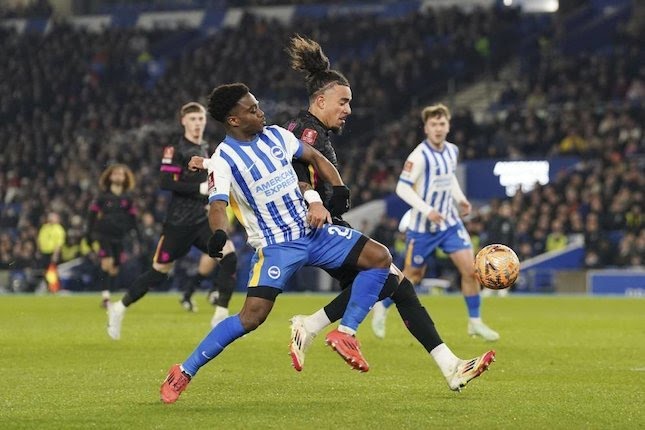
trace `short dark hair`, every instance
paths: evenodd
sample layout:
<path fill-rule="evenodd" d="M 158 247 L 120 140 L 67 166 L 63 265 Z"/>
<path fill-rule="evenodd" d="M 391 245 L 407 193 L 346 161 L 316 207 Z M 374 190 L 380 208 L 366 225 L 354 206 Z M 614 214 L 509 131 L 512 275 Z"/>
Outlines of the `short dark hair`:
<path fill-rule="evenodd" d="M 229 113 L 241 98 L 250 92 L 249 88 L 244 83 L 234 83 L 221 85 L 213 89 L 208 100 L 208 111 L 212 118 L 220 122 L 224 122 Z"/>

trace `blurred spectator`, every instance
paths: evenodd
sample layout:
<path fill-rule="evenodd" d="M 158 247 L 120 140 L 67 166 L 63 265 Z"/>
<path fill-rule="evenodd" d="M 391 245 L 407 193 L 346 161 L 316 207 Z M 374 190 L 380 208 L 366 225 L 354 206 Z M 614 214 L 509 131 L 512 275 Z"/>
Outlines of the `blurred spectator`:
<path fill-rule="evenodd" d="M 387 214 L 384 214 L 379 222 L 375 227 L 370 236 L 376 241 L 381 243 L 391 249 L 393 248 L 395 236 L 398 231 L 398 223 L 396 219 L 388 217 Z"/>
<path fill-rule="evenodd" d="M 625 213 L 625 224 L 628 231 L 636 233 L 641 231 L 643 228 L 643 219 L 642 210 L 641 206 L 642 202 L 632 204 L 631 208 Z"/>
<path fill-rule="evenodd" d="M 589 268 L 598 268 L 607 265 L 610 261 L 612 249 L 611 250 L 611 245 L 605 233 L 600 229 L 600 225 L 597 213 L 592 213 L 587 216 L 585 239 L 585 265 Z"/>
<path fill-rule="evenodd" d="M 504 244 L 512 248 L 515 248 L 515 223 L 512 217 L 512 208 L 510 202 L 506 201 L 501 203 L 486 225 L 486 232 L 485 245 L 494 244 Z"/>
<path fill-rule="evenodd" d="M 43 268 L 47 266 L 52 262 L 56 263 L 59 259 L 61 249 L 65 243 L 66 238 L 66 234 L 65 230 L 61 224 L 61 220 L 59 214 L 55 212 L 50 212 L 45 223 L 41 227 L 38 233 L 37 241 L 38 243 L 38 250 L 40 251 L 42 258 L 40 265 Z"/>
<path fill-rule="evenodd" d="M 551 226 L 551 230 L 546 239 L 546 251 L 549 252 L 556 251 L 564 249 L 567 245 L 568 241 L 567 237 L 564 233 L 563 227 L 561 222 L 557 219 L 552 222 Z"/>
<path fill-rule="evenodd" d="M 588 144 L 586 140 L 582 137 L 580 135 L 578 131 L 575 127 L 571 127 L 568 131 L 567 135 L 563 138 L 559 145 L 559 152 L 562 154 L 570 154 L 581 155 L 585 153 L 588 148 Z"/>

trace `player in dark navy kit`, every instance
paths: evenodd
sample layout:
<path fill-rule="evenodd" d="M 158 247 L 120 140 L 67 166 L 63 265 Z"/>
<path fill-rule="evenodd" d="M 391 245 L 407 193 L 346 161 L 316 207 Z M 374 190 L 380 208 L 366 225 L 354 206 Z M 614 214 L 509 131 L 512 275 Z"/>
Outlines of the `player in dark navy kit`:
<path fill-rule="evenodd" d="M 122 255 L 124 238 L 131 231 L 137 232 L 137 210 L 134 204 L 131 192 L 135 185 L 135 178 L 130 168 L 122 164 L 112 164 L 100 176 L 99 183 L 100 193 L 90 206 L 87 228 L 87 240 L 89 244 L 96 240 L 99 244 L 98 256 L 100 261 L 100 281 L 102 292 L 102 306 L 107 307 L 112 289 L 113 290 L 118 273 Z"/>
<path fill-rule="evenodd" d="M 211 233 L 208 222 L 206 209 L 208 188 L 206 172 L 189 170 L 188 163 L 192 156 L 209 157 L 208 148 L 202 139 L 206 124 L 206 109 L 200 103 L 192 102 L 183 106 L 180 111 L 181 124 L 184 128 L 184 134 L 176 145 L 164 147 L 161 163 L 161 188 L 173 192 L 167 212 L 162 234 L 160 238 L 153 258 L 152 267 L 137 278 L 120 301 L 108 304 L 108 335 L 115 340 L 120 338 L 121 325 L 126 308 L 143 297 L 151 287 L 159 285 L 165 281 L 176 260 L 186 255 L 193 245 L 205 253 L 200 262 L 197 278 L 191 281 L 196 286 L 213 268 L 213 261 L 207 254 L 207 243 Z M 220 262 L 219 277 L 234 278 L 237 261 L 232 242 L 228 241 L 222 252 L 223 256 Z M 222 283 L 217 305 L 226 309 L 228 317 L 228 305 L 234 286 L 234 281 Z"/>
<path fill-rule="evenodd" d="M 312 146 L 324 155 L 338 169 L 337 157 L 331 142 L 331 135 L 340 133 L 351 111 L 352 94 L 348 80 L 340 72 L 330 69 L 330 63 L 317 42 L 297 36 L 292 39 L 289 51 L 292 69 L 306 73 L 306 87 L 310 102 L 308 110 L 300 112 L 297 117 L 284 126 L 291 131 L 302 141 Z M 441 339 L 430 316 L 419 300 L 411 283 L 396 266 L 392 265 L 389 276 L 379 296 L 379 301 L 390 296 L 395 303 L 405 326 L 430 354 L 437 364 L 451 389 L 457 391 L 486 370 L 495 357 L 495 351 L 489 351 L 470 360 L 459 359 Z M 311 315 L 297 315 L 292 318 L 290 352 L 294 368 L 300 372 L 303 368 L 306 351 L 321 330 L 341 317 L 347 305 L 352 283 L 357 273 L 356 268 L 350 265 L 328 272 L 341 283 L 343 291 L 328 305 Z M 320 194 L 324 204 L 329 210 L 335 224 L 349 226 L 340 216 L 349 209 L 349 191 L 343 187 L 332 187 L 318 179 L 315 169 L 310 165 L 294 159 L 293 163 L 302 191 L 313 188 Z"/>

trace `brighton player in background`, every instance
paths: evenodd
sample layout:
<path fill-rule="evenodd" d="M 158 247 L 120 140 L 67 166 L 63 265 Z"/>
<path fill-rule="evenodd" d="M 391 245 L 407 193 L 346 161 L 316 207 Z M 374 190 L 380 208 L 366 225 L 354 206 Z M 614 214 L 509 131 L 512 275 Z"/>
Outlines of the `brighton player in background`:
<path fill-rule="evenodd" d="M 339 133 L 351 111 L 350 104 L 352 97 L 349 81 L 339 72 L 331 69 L 329 61 L 317 42 L 296 35 L 291 41 L 288 51 L 293 69 L 306 73 L 306 85 L 310 103 L 308 109 L 300 112 L 296 118 L 288 123 L 287 128 L 303 141 L 318 150 L 337 167 L 337 157 L 330 138 L 330 133 Z M 392 297 L 406 327 L 433 358 L 452 390 L 459 390 L 487 369 L 496 354 L 490 350 L 478 357 L 468 360 L 460 360 L 442 340 L 429 314 L 420 302 L 412 285 L 395 266 L 391 266 L 388 278 L 379 298 Z M 296 315 L 291 320 L 291 332 L 290 353 L 294 367 L 298 372 L 303 369 L 306 353 L 317 334 L 330 324 L 342 317 L 350 296 L 353 282 L 358 272 L 354 267 L 344 266 L 338 269 L 328 270 L 331 275 L 340 281 L 343 291 L 325 307 L 310 315 Z M 330 183 L 320 179 L 314 166 L 300 160 L 293 160 L 294 168 L 298 175 L 301 189 L 309 189 L 314 185 L 331 213 L 335 224 L 349 226 L 340 216 L 347 209 L 345 187 L 332 187 Z"/>
<path fill-rule="evenodd" d="M 470 237 L 453 202 L 457 201 L 463 217 L 471 212 L 471 205 L 459 186 L 455 173 L 458 160 L 458 146 L 445 141 L 450 129 L 450 111 L 444 104 L 426 106 L 421 113 L 426 138 L 410 153 L 405 163 L 396 188 L 397 195 L 411 206 L 409 222 L 407 229 L 407 246 L 405 262 L 404 275 L 414 283 L 419 284 L 424 276 L 427 260 L 436 248 L 442 249 L 451 259 L 461 274 L 461 290 L 467 307 L 469 319 L 467 333 L 472 336 L 479 336 L 488 341 L 495 341 L 499 339 L 499 334 L 484 323 L 481 317 L 481 308 L 480 286 L 474 276 L 474 257 Z M 372 323 L 374 330 L 384 337 L 386 310 L 391 303 L 388 299 L 375 306 Z"/>
<path fill-rule="evenodd" d="M 206 110 L 200 103 L 192 102 L 183 106 L 180 111 L 180 119 L 185 132 L 177 144 L 164 148 L 161 164 L 161 188 L 172 192 L 163 228 L 152 263 L 152 267 L 136 279 L 120 301 L 108 304 L 108 335 L 115 340 L 120 338 L 121 328 L 126 309 L 145 295 L 151 287 L 158 286 L 166 280 L 175 260 L 185 256 L 193 245 L 206 254 L 210 232 L 206 209 L 208 189 L 206 172 L 190 171 L 187 165 L 192 156 L 207 156 L 208 152 L 202 139 L 206 123 Z M 220 274 L 226 268 L 225 275 L 233 278 L 235 272 L 236 258 L 232 242 L 227 240 L 222 253 Z M 191 282 L 196 286 L 213 268 L 213 259 L 205 255 L 200 261 L 197 278 Z M 221 307 L 226 308 L 226 317 L 228 313 L 228 302 L 234 287 L 234 281 L 220 285 L 229 291 L 220 292 Z"/>
<path fill-rule="evenodd" d="M 213 234 L 209 240 L 209 255 L 218 255 L 227 240 L 225 210 L 229 202 L 247 232 L 249 244 L 255 248 L 246 298 L 240 313 L 229 317 L 214 328 L 183 363 L 172 366 L 160 389 L 162 402 L 174 403 L 199 369 L 220 354 L 226 346 L 263 323 L 269 314 L 277 297 L 293 274 L 305 264 L 330 269 L 346 264 L 355 266 L 360 272 L 355 280 L 347 309 L 338 328 L 327 334 L 326 342 L 355 370 L 366 371 L 370 368 L 361 353 L 355 333 L 377 298 L 388 275 L 392 257 L 386 247 L 349 228 L 330 224 L 331 217 L 323 205 L 319 194 L 313 190 L 301 193 L 291 162 L 293 158 L 302 159 L 314 166 L 323 179 L 335 186 L 344 185 L 337 170 L 324 156 L 310 146 L 301 142 L 290 132 L 278 126 L 265 127 L 265 116 L 256 99 L 245 84 L 237 83 L 216 87 L 209 98 L 209 112 L 214 119 L 224 124 L 226 136 L 207 164 L 209 171 L 209 221 Z M 191 161 L 190 167 L 203 168 L 203 158 L 196 164 Z M 308 212 L 304 202 L 310 203 Z"/>
<path fill-rule="evenodd" d="M 89 245 L 97 241 L 99 245 L 98 253 L 100 268 L 100 283 L 102 291 L 102 306 L 107 308 L 110 298 L 110 294 L 114 287 L 123 250 L 123 242 L 127 234 L 134 230 L 139 235 L 137 228 L 137 212 L 131 192 L 135 186 L 135 178 L 130 168 L 122 164 L 113 164 L 106 168 L 102 173 L 99 179 L 99 194 L 90 205 L 87 226 L 86 238 Z"/>

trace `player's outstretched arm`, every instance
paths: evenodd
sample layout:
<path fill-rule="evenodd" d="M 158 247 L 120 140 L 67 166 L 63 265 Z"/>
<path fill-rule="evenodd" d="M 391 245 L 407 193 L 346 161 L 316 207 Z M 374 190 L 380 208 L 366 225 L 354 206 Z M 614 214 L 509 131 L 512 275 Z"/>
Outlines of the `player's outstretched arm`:
<path fill-rule="evenodd" d="M 219 200 L 211 202 L 208 213 L 209 224 L 211 231 L 222 230 L 226 231 L 228 228 L 228 218 L 226 212 L 227 202 Z"/>
<path fill-rule="evenodd" d="M 225 201 L 217 200 L 210 204 L 208 217 L 209 221 L 209 225 L 213 233 L 209 239 L 208 244 L 208 253 L 211 258 L 222 258 L 223 256 L 222 250 L 228 240 L 228 236 L 226 232 L 228 228 L 228 218 L 226 214 L 226 208 L 227 204 Z"/>
<path fill-rule="evenodd" d="M 303 151 L 300 157 L 300 159 L 314 166 L 314 168 L 320 177 L 325 181 L 329 183 L 333 186 L 345 186 L 339 172 L 333 164 L 318 151 L 309 145 L 304 144 L 302 145 Z"/>
<path fill-rule="evenodd" d="M 336 217 L 340 216 L 351 208 L 350 190 L 344 184 L 337 169 L 327 158 L 314 148 L 308 145 L 303 145 L 303 152 L 299 159 L 312 165 L 314 170 L 323 181 L 327 182 L 333 186 L 333 193 L 329 202 L 329 209 L 331 216 Z"/>

